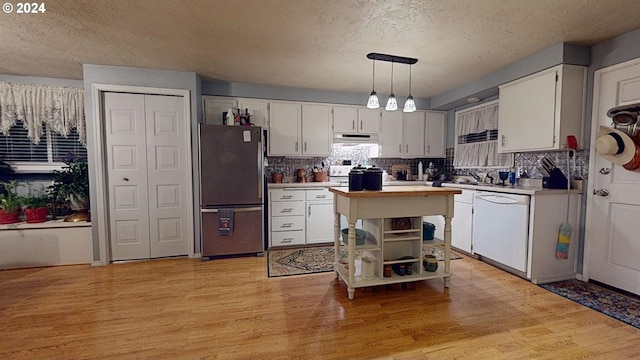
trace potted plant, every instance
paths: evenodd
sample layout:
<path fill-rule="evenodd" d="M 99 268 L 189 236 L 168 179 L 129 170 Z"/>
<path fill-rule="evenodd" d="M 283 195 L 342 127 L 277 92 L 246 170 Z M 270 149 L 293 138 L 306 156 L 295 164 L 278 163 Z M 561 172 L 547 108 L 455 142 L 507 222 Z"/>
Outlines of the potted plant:
<path fill-rule="evenodd" d="M 55 177 L 52 184 L 49 188 L 53 201 L 57 203 L 62 202 L 69 202 L 72 209 L 78 211 L 83 215 L 72 220 L 64 219 L 67 221 L 74 221 L 87 220 L 89 207 L 89 189 L 88 166 L 86 160 L 72 159 L 66 160 L 62 170 L 54 170 Z"/>
<path fill-rule="evenodd" d="M 16 187 L 18 186 L 16 181 L 9 182 L 2 182 L 4 192 L 0 194 L 0 224 L 8 224 L 20 222 L 21 206 L 21 201 L 20 197 L 16 193 Z"/>
<path fill-rule="evenodd" d="M 41 193 L 39 193 L 32 195 L 22 197 L 22 203 L 24 207 L 23 211 L 25 215 L 27 223 L 39 223 L 47 221 L 48 209 L 48 200 L 47 196 Z"/>

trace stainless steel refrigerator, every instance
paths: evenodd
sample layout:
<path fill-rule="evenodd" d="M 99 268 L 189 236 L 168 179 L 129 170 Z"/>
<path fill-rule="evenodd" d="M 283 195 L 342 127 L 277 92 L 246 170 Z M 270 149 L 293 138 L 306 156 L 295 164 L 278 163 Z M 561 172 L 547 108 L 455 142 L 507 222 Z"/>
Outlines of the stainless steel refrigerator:
<path fill-rule="evenodd" d="M 232 126 L 200 124 L 199 129 L 200 150 L 199 154 L 201 175 L 200 182 L 200 194 L 202 250 L 202 256 L 211 258 L 217 256 L 255 253 L 261 256 L 264 250 L 263 183 L 263 135 L 261 127 Z"/>

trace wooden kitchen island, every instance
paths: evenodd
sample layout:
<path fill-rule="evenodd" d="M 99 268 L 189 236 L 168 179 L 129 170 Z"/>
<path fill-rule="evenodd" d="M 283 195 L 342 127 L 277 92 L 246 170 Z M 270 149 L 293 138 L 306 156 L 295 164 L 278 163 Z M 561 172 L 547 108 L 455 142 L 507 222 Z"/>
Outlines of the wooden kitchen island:
<path fill-rule="evenodd" d="M 337 278 L 342 278 L 348 288 L 348 299 L 353 300 L 356 288 L 440 278 L 444 279 L 444 286 L 448 287 L 451 275 L 450 268 L 451 240 L 451 219 L 454 214 L 454 195 L 462 193 L 459 189 L 425 186 L 388 186 L 379 191 L 350 191 L 344 187 L 333 187 L 328 189 L 334 194 L 334 236 L 335 254 L 334 267 Z M 427 272 L 422 265 L 422 215 L 443 215 L 445 220 L 444 233 L 444 270 L 440 266 L 436 272 Z M 341 231 L 340 226 L 340 215 L 346 216 L 348 224 L 348 235 L 347 240 L 348 258 L 346 263 L 340 260 Z M 363 277 L 362 270 L 356 275 L 356 255 L 357 251 L 360 258 L 366 258 L 367 263 L 373 263 L 373 274 L 371 278 Z M 363 229 L 367 234 L 364 244 L 356 244 L 356 233 L 355 224 L 358 219 L 363 219 Z M 394 271 L 388 278 L 384 276 L 384 265 L 396 267 L 403 265 L 411 274 L 401 276 Z M 395 219 L 408 218 L 401 221 Z"/>

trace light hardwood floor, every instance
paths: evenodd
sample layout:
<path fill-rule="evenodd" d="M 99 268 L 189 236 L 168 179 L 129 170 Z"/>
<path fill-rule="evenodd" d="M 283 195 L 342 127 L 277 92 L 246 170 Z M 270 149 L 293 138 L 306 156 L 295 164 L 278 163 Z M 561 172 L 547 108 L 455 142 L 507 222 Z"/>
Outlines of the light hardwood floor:
<path fill-rule="evenodd" d="M 357 291 L 354 301 L 348 301 L 345 285 L 331 273 L 267 279 L 266 258 L 246 257 L 205 262 L 195 259 L 172 259 L 110 265 L 105 267 L 69 266 L 0 271 L 0 359 L 398 359 L 640 359 L 640 330 L 562 298 L 519 278 L 472 259 L 452 260 L 453 277 L 449 289 L 444 291 L 442 280 L 421 281 L 411 290 L 381 288 L 374 292 Z"/>

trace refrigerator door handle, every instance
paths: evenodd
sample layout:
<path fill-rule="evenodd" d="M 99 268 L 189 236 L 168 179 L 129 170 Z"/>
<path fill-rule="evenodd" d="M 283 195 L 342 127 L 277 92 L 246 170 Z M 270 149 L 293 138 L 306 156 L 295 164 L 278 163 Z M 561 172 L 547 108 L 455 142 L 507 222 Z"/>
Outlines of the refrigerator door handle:
<path fill-rule="evenodd" d="M 263 174 L 263 155 L 264 157 L 262 141 L 258 141 L 258 174 Z M 261 199 L 263 198 L 262 194 L 263 188 L 262 190 L 264 180 L 261 178 L 257 185 L 258 189 L 258 198 Z"/>
<path fill-rule="evenodd" d="M 233 211 L 236 212 L 245 212 L 258 211 L 262 210 L 262 207 L 251 207 L 247 208 L 233 208 Z M 219 211 L 219 209 L 201 209 L 201 213 L 218 213 Z"/>

